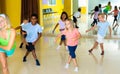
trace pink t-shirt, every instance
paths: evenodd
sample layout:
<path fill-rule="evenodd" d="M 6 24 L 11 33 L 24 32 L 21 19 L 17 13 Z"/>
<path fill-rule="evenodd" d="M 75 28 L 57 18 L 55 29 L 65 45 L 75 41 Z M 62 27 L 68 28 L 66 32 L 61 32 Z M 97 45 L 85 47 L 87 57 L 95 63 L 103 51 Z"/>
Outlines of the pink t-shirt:
<path fill-rule="evenodd" d="M 62 33 L 66 36 L 67 44 L 69 46 L 74 46 L 78 45 L 78 39 L 76 39 L 80 33 L 79 33 L 78 29 L 74 28 L 75 29 L 71 32 L 70 32 L 66 30 L 65 29 Z"/>

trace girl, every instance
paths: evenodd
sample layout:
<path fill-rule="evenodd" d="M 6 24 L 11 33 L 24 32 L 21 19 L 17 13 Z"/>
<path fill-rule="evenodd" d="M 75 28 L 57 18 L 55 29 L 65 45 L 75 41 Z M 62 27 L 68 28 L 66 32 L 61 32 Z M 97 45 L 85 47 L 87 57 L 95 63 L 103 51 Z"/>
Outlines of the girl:
<path fill-rule="evenodd" d="M 66 36 L 67 44 L 69 50 L 69 54 L 68 61 L 66 64 L 65 68 L 67 69 L 68 68 L 71 61 L 72 60 L 75 66 L 75 67 L 74 71 L 78 72 L 78 67 L 76 59 L 76 54 L 75 53 L 78 43 L 79 38 L 81 38 L 81 34 L 79 32 L 77 28 L 74 28 L 74 24 L 72 20 L 68 19 L 67 21 L 66 19 L 65 25 L 66 23 L 66 28 L 63 32 L 62 34 L 58 35 L 58 37 L 59 37 L 64 34 Z"/>
<path fill-rule="evenodd" d="M 103 11 L 106 16 L 106 21 L 108 16 L 108 11 L 110 11 L 112 9 L 111 2 L 108 2 L 108 5 L 107 5 L 102 8 L 105 8 Z"/>
<path fill-rule="evenodd" d="M 98 20 L 99 8 L 100 7 L 96 6 L 93 13 L 91 15 L 91 19 L 93 14 L 94 16 L 94 20 L 92 24 L 90 25 L 93 26 L 96 24 L 97 24 Z"/>
<path fill-rule="evenodd" d="M 119 11 L 117 8 L 117 6 L 115 6 L 114 9 L 110 14 L 113 12 L 114 14 L 114 19 L 113 23 L 112 27 L 113 25 L 113 31 L 114 29 L 118 23 L 117 24 L 117 19 Z M 114 27 L 114 23 L 116 22 L 116 25 Z"/>
<path fill-rule="evenodd" d="M 7 61 L 7 56 L 9 56 L 13 55 L 14 51 L 16 46 L 14 42 L 15 40 L 15 36 L 16 34 L 14 29 L 10 28 L 10 23 L 8 17 L 4 14 L 0 14 L 0 62 L 2 65 L 2 70 L 3 74 L 9 74 L 8 66 Z"/>
<path fill-rule="evenodd" d="M 67 18 L 68 20 L 68 14 L 66 12 L 62 12 L 60 19 L 62 20 L 59 20 L 59 21 L 54 28 L 52 32 L 53 34 L 55 30 L 58 26 L 59 24 L 60 28 L 61 29 L 59 29 L 61 33 L 65 30 L 65 22 Z M 68 49 L 66 45 L 66 40 L 65 35 L 62 35 L 61 38 L 61 40 L 58 47 L 57 48 L 58 51 L 61 46 L 63 42 L 66 47 L 66 51 Z"/>

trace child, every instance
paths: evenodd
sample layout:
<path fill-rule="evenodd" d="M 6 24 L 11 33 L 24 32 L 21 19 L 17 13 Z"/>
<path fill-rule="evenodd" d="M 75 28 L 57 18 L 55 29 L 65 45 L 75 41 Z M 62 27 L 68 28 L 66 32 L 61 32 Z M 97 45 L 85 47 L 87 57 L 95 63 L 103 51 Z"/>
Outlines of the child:
<path fill-rule="evenodd" d="M 100 4 L 98 5 L 99 9 L 99 13 L 102 13 L 102 5 Z"/>
<path fill-rule="evenodd" d="M 81 35 L 78 30 L 79 29 L 74 28 L 74 24 L 72 20 L 68 19 L 67 21 L 66 19 L 65 25 L 66 23 L 66 28 L 63 32 L 62 34 L 58 35 L 58 37 L 59 37 L 64 34 L 66 36 L 68 49 L 69 49 L 69 53 L 68 62 L 66 64 L 65 68 L 67 69 L 68 68 L 71 61 L 72 60 L 75 66 L 75 67 L 74 71 L 78 72 L 78 67 L 76 59 L 76 54 L 75 53 L 78 43 L 78 41 L 81 36 Z"/>
<path fill-rule="evenodd" d="M 25 39 L 27 35 L 26 30 L 25 32 L 26 27 L 24 25 L 28 23 L 29 21 L 29 19 L 28 18 L 24 18 L 23 21 L 23 23 L 19 26 L 14 29 L 16 30 L 21 29 L 23 37 L 23 40 L 19 47 L 20 48 L 22 48 L 23 44 L 25 41 Z"/>
<path fill-rule="evenodd" d="M 3 14 L 0 14 L 0 62 L 2 66 L 2 71 L 3 73 L 1 74 L 9 74 L 8 66 L 7 61 L 7 57 L 13 55 L 14 52 L 16 47 L 15 42 L 14 44 L 16 34 L 14 28 L 13 30 L 10 26 L 10 23 L 8 18 L 7 15 Z"/>
<path fill-rule="evenodd" d="M 100 44 L 101 50 L 102 51 L 101 55 L 104 55 L 104 53 L 103 40 L 104 38 L 108 28 L 109 28 L 110 34 L 111 37 L 111 31 L 110 24 L 106 21 L 105 20 L 105 15 L 102 13 L 101 12 L 98 16 L 99 21 L 97 25 L 95 25 L 89 29 L 85 31 L 88 32 L 91 30 L 93 30 L 97 27 L 98 27 L 97 40 L 96 40 L 94 45 L 93 46 L 89 51 L 91 53 L 93 50 L 94 49 L 99 45 L 97 44 Z"/>
<path fill-rule="evenodd" d="M 114 14 L 114 19 L 113 23 L 112 27 L 113 25 L 113 31 L 114 29 L 118 23 L 117 24 L 117 19 L 119 11 L 117 8 L 117 6 L 115 6 L 113 11 L 111 13 L 113 12 Z M 116 25 L 114 26 L 115 21 L 116 21 Z"/>
<path fill-rule="evenodd" d="M 108 16 L 108 11 L 110 11 L 112 9 L 111 2 L 108 2 L 108 5 L 107 5 L 102 8 L 105 8 L 103 11 L 106 16 L 106 21 Z"/>
<path fill-rule="evenodd" d="M 68 20 L 68 16 L 66 12 L 62 12 L 60 19 L 62 20 L 59 20 L 59 21 L 54 28 L 52 32 L 53 34 L 55 30 L 58 26 L 59 24 L 60 28 L 61 29 L 59 29 L 61 33 L 65 30 L 65 22 L 67 18 Z M 61 46 L 63 42 L 66 47 L 66 51 L 68 49 L 66 45 L 66 40 L 65 35 L 62 35 L 61 38 L 61 40 L 58 47 L 57 46 L 57 51 Z"/>
<path fill-rule="evenodd" d="M 25 39 L 27 40 L 25 40 L 26 42 L 26 47 L 27 51 L 24 57 L 23 58 L 23 62 L 26 62 L 26 59 L 30 52 L 32 52 L 32 54 L 34 58 L 36 61 L 36 65 L 39 66 L 40 66 L 40 64 L 37 58 L 35 51 L 35 47 L 36 43 L 40 38 L 42 34 L 42 30 L 41 26 L 37 23 L 38 17 L 36 14 L 32 14 L 31 17 L 30 22 L 31 20 L 31 22 L 25 25 L 27 29 L 25 30 L 27 33 L 27 35 Z"/>
<path fill-rule="evenodd" d="M 90 25 L 93 26 L 96 24 L 97 24 L 98 20 L 99 8 L 100 7 L 96 6 L 93 13 L 91 15 L 91 19 L 93 14 L 94 16 L 94 20 L 92 24 Z"/>
<path fill-rule="evenodd" d="M 79 12 L 81 12 L 81 8 L 78 8 L 78 11 L 73 14 L 73 20 L 75 24 L 75 27 L 78 28 L 79 28 L 77 25 L 77 18 L 80 18 L 81 17 L 81 13 Z"/>

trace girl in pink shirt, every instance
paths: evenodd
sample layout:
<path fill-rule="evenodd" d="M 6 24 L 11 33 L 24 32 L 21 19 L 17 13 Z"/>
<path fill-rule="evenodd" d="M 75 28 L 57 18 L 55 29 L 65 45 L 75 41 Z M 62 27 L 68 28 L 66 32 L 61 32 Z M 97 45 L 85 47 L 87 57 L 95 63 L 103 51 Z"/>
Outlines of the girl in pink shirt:
<path fill-rule="evenodd" d="M 74 26 L 74 25 L 72 20 L 68 19 L 68 21 L 67 19 L 65 23 L 66 25 L 66 29 L 62 32 L 63 33 L 59 35 L 58 37 L 59 37 L 63 34 L 66 36 L 66 40 L 69 51 L 68 63 L 67 61 L 65 68 L 67 69 L 68 68 L 71 61 L 72 60 L 75 66 L 75 67 L 74 71 L 78 72 L 78 65 L 77 64 L 75 51 L 77 47 L 79 38 L 81 37 L 81 35 L 76 27 L 75 29 Z"/>

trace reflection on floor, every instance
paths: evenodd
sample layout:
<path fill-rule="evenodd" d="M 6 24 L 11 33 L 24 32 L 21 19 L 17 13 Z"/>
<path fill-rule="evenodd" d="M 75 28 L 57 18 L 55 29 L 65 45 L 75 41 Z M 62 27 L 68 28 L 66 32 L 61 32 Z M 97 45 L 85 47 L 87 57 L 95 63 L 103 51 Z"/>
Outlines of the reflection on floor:
<path fill-rule="evenodd" d="M 40 68 L 35 65 L 35 62 L 31 54 L 28 56 L 27 61 L 28 62 L 21 62 L 26 50 L 24 45 L 22 49 L 19 48 L 20 40 L 20 36 L 17 36 L 16 41 L 17 39 L 17 47 L 15 52 L 13 56 L 8 58 L 8 62 L 9 68 L 11 74 L 119 74 L 120 72 L 120 57 L 119 59 L 120 53 L 120 40 L 114 40 L 106 39 L 104 43 L 105 51 L 105 55 L 103 56 L 100 55 L 101 51 L 100 52 L 100 47 L 98 47 L 92 52 L 94 53 L 89 55 L 88 51 L 92 46 L 94 42 L 94 39 L 88 38 L 84 38 L 80 39 L 79 44 L 77 48 L 76 55 L 77 53 L 77 59 L 79 67 L 79 72 L 77 73 L 72 70 L 74 70 L 74 66 L 73 63 L 71 63 L 69 68 L 67 69 L 64 68 L 65 64 L 67 60 L 68 55 L 68 51 L 66 51 L 64 46 L 62 46 L 58 52 L 56 49 L 58 45 L 58 41 L 56 44 L 54 41 L 55 37 L 47 36 L 43 36 L 39 41 L 36 46 L 36 52 L 41 64 Z M 1 66 L 0 68 L 0 74 L 1 74 Z"/>

